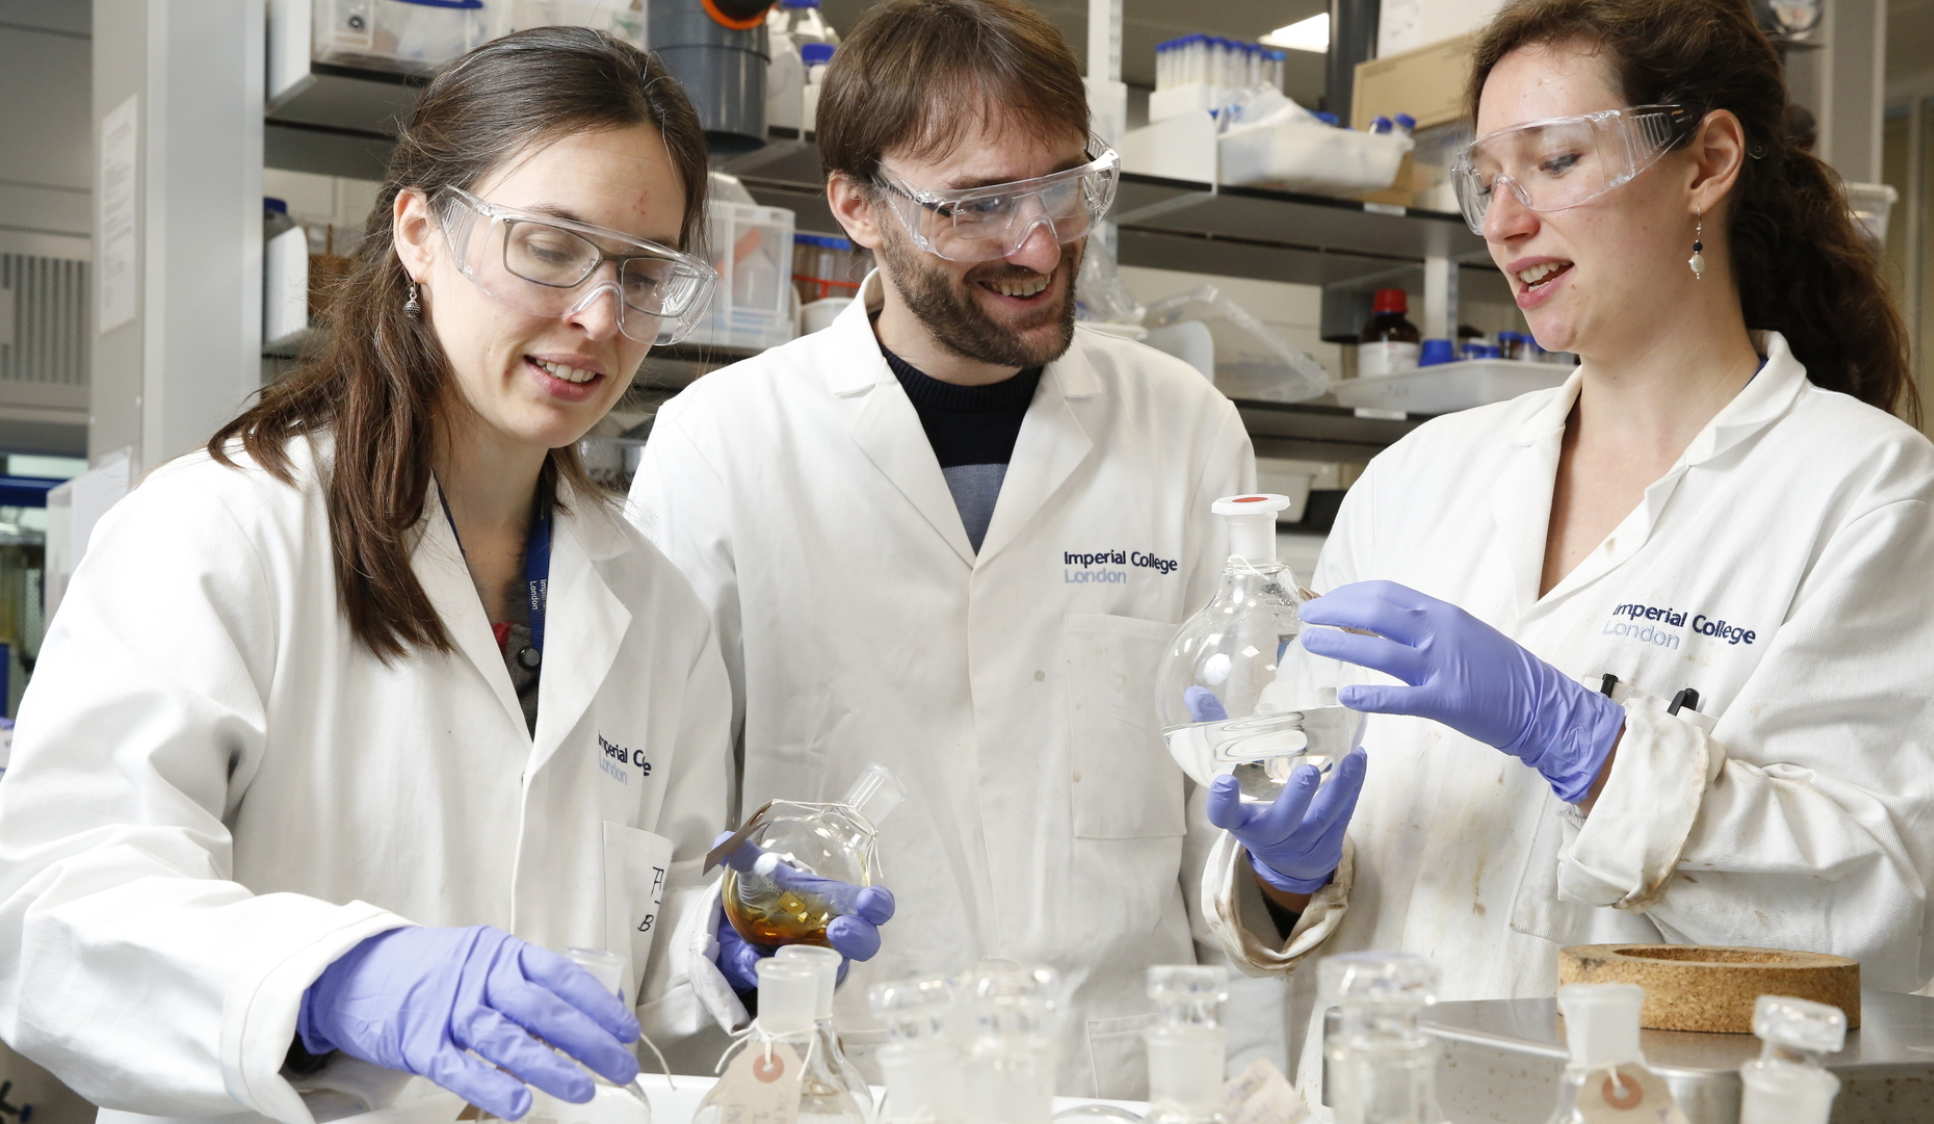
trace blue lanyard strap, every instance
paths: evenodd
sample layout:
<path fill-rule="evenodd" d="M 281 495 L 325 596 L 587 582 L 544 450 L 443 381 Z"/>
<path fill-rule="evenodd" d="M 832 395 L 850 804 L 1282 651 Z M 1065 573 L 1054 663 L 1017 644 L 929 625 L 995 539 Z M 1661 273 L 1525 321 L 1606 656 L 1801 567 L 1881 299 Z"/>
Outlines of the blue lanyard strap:
<path fill-rule="evenodd" d="M 548 593 L 548 572 L 550 562 L 554 505 L 550 487 L 541 487 L 526 543 L 524 563 L 532 650 L 541 655 L 544 643 Z"/>

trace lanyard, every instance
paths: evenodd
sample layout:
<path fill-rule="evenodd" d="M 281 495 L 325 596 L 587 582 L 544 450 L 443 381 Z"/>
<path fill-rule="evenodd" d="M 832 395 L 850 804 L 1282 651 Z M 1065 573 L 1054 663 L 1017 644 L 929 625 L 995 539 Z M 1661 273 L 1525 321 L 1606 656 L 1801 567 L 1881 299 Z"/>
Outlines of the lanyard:
<path fill-rule="evenodd" d="M 524 553 L 524 570 L 531 640 L 530 646 L 518 653 L 518 659 L 525 667 L 534 669 L 540 664 L 544 640 L 548 593 L 548 575 L 552 536 L 553 508 L 549 488 L 540 491 Z"/>

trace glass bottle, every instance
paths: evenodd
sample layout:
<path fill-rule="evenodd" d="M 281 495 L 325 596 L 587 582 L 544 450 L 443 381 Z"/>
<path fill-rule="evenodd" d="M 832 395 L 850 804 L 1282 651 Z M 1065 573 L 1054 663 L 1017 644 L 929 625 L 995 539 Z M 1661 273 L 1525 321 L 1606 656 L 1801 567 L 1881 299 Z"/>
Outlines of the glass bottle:
<path fill-rule="evenodd" d="M 983 960 L 966 979 L 965 988 L 973 1019 L 967 1053 L 964 1103 L 968 1124 L 1045 1124 L 1051 1117 L 1056 1068 L 1055 1025 L 1061 1003 L 1059 974 L 1047 967 Z"/>
<path fill-rule="evenodd" d="M 888 1035 L 877 1054 L 886 1090 L 877 1116 L 881 1124 L 961 1124 L 963 1117 L 964 1058 L 948 1029 L 956 1004 L 954 981 L 942 976 L 917 976 L 875 984 L 869 991 L 870 1006 Z"/>
<path fill-rule="evenodd" d="M 1147 1124 L 1226 1124 L 1222 1104 L 1226 1059 L 1226 1034 L 1220 1023 L 1221 1009 L 1229 996 L 1226 969 L 1219 966 L 1158 965 L 1148 968 L 1146 989 L 1157 1010 L 1157 1019 L 1146 1034 L 1151 1107 L 1144 1119 Z"/>
<path fill-rule="evenodd" d="M 1414 955 L 1370 951 L 1332 956 L 1321 962 L 1322 996 L 1340 1009 L 1335 1034 L 1325 1043 L 1327 1094 L 1338 1124 L 1445 1124 L 1436 1096 L 1437 1044 L 1419 1026 L 1422 1010 L 1433 1001 L 1438 972 L 1428 960 Z"/>
<path fill-rule="evenodd" d="M 877 826 L 904 799 L 904 792 L 884 767 L 875 763 L 864 770 L 841 802 L 832 804 L 773 801 L 747 842 L 729 857 L 722 889 L 722 904 L 727 918 L 744 939 L 769 948 L 794 944 L 826 944 L 826 930 L 832 919 L 851 910 L 850 895 L 875 883 L 882 876 L 876 850 Z"/>
<path fill-rule="evenodd" d="M 1550 1124 L 1581 1124 L 1617 1113 L 1648 1124 L 1687 1124 L 1664 1081 L 1644 1064 L 1640 1044 L 1640 1019 L 1645 991 L 1633 984 L 1570 984 L 1559 989 L 1557 1002 L 1564 1019 L 1570 1056 Z"/>
<path fill-rule="evenodd" d="M 1385 376 L 1410 371 L 1418 366 L 1421 334 L 1416 325 L 1407 319 L 1407 296 L 1402 289 L 1381 289 L 1376 291 L 1373 300 L 1373 314 L 1360 333 L 1358 349 L 1358 376 L 1364 378 Z"/>
<path fill-rule="evenodd" d="M 814 972 L 817 987 L 815 1009 L 815 1049 L 828 1059 L 830 1069 L 839 1079 L 836 1088 L 802 1090 L 803 1104 L 808 1105 L 819 1102 L 849 1102 L 859 1108 L 863 1119 L 870 1123 L 875 1118 L 872 1091 L 869 1084 L 846 1052 L 834 1026 L 834 998 L 843 956 L 833 949 L 811 945 L 789 945 L 778 950 L 775 958 L 806 963 Z"/>
<path fill-rule="evenodd" d="M 1740 1068 L 1744 1087 L 1740 1124 L 1826 1124 L 1841 1082 L 1823 1066 L 1824 1057 L 1839 1052 L 1845 1045 L 1847 1019 L 1839 1007 L 1791 997 L 1760 995 L 1756 1001 L 1753 1029 L 1764 1044 L 1761 1056 Z"/>
<path fill-rule="evenodd" d="M 756 1080 L 762 1083 L 782 1082 L 787 1063 L 798 1065 L 798 1114 L 783 1113 L 783 1118 L 796 1120 L 798 1124 L 867 1124 L 866 1110 L 842 1090 L 843 1082 L 826 1051 L 818 1047 L 815 1015 L 818 999 L 818 971 L 807 962 L 773 957 L 758 962 L 758 1015 L 749 1034 L 729 1046 L 720 1067 L 724 1075 L 707 1093 L 692 1118 L 694 1124 L 718 1124 L 743 1117 L 743 1106 L 735 1102 L 735 1081 Z"/>
<path fill-rule="evenodd" d="M 1276 558 L 1275 520 L 1291 501 L 1281 495 L 1261 494 L 1218 499 L 1211 510 L 1228 521 L 1231 554 L 1214 598 L 1180 627 L 1157 673 L 1157 707 L 1168 749 L 1180 767 L 1199 784 L 1207 787 L 1217 775 L 1234 773 L 1246 800 L 1269 802 L 1280 792 L 1295 765 L 1306 762 L 1324 770 L 1355 747 L 1363 717 L 1337 703 L 1336 690 L 1345 680 L 1342 664 L 1310 654 L 1298 641 L 1300 596 L 1290 569 Z"/>
<path fill-rule="evenodd" d="M 576 1104 L 560 1099 L 532 1086 L 532 1106 L 521 1119 L 524 1124 L 651 1124 L 653 1117 L 647 1096 L 636 1081 L 621 1087 L 587 1069 L 593 1081 L 593 1097 L 588 1103 Z M 563 951 L 565 957 L 586 970 L 604 986 L 623 1000 L 622 983 L 625 964 L 620 956 L 602 949 L 570 948 Z M 495 1116 L 484 1114 L 482 1120 L 497 1120 Z"/>

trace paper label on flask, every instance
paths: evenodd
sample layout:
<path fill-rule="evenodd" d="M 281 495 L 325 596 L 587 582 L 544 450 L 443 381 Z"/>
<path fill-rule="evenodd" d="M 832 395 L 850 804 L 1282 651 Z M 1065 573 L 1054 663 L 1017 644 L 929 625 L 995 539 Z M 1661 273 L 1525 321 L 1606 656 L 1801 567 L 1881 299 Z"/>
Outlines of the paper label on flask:
<path fill-rule="evenodd" d="M 731 1063 L 707 1098 L 708 1104 L 719 1109 L 718 1124 L 795 1124 L 799 1116 L 803 1065 L 797 1052 L 783 1042 L 761 1041 L 756 1034 Z"/>

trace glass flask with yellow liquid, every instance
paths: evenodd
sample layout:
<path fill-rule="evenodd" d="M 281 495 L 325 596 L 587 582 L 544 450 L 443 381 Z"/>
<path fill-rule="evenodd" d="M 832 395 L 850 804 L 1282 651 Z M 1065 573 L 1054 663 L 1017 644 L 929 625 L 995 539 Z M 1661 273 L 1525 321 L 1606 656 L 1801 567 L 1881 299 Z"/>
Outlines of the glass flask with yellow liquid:
<path fill-rule="evenodd" d="M 1324 771 L 1355 747 L 1362 730 L 1362 715 L 1337 702 L 1337 689 L 1349 679 L 1342 663 L 1309 653 L 1300 643 L 1302 597 L 1289 568 L 1276 557 L 1276 515 L 1291 504 L 1286 496 L 1256 494 L 1218 499 L 1211 510 L 1228 521 L 1230 554 L 1214 599 L 1182 624 L 1156 673 L 1157 707 L 1165 741 L 1173 759 L 1195 782 L 1206 787 L 1219 775 L 1236 775 L 1244 801 L 1271 802 L 1282 789 L 1296 765 L 1308 763 Z"/>
<path fill-rule="evenodd" d="M 861 774 L 838 803 L 771 802 L 746 842 L 729 857 L 721 894 L 724 913 L 736 931 L 748 941 L 768 948 L 796 944 L 827 945 L 827 927 L 836 917 L 854 911 L 853 897 L 882 878 L 876 847 L 878 826 L 906 796 L 884 765 L 871 764 Z"/>

